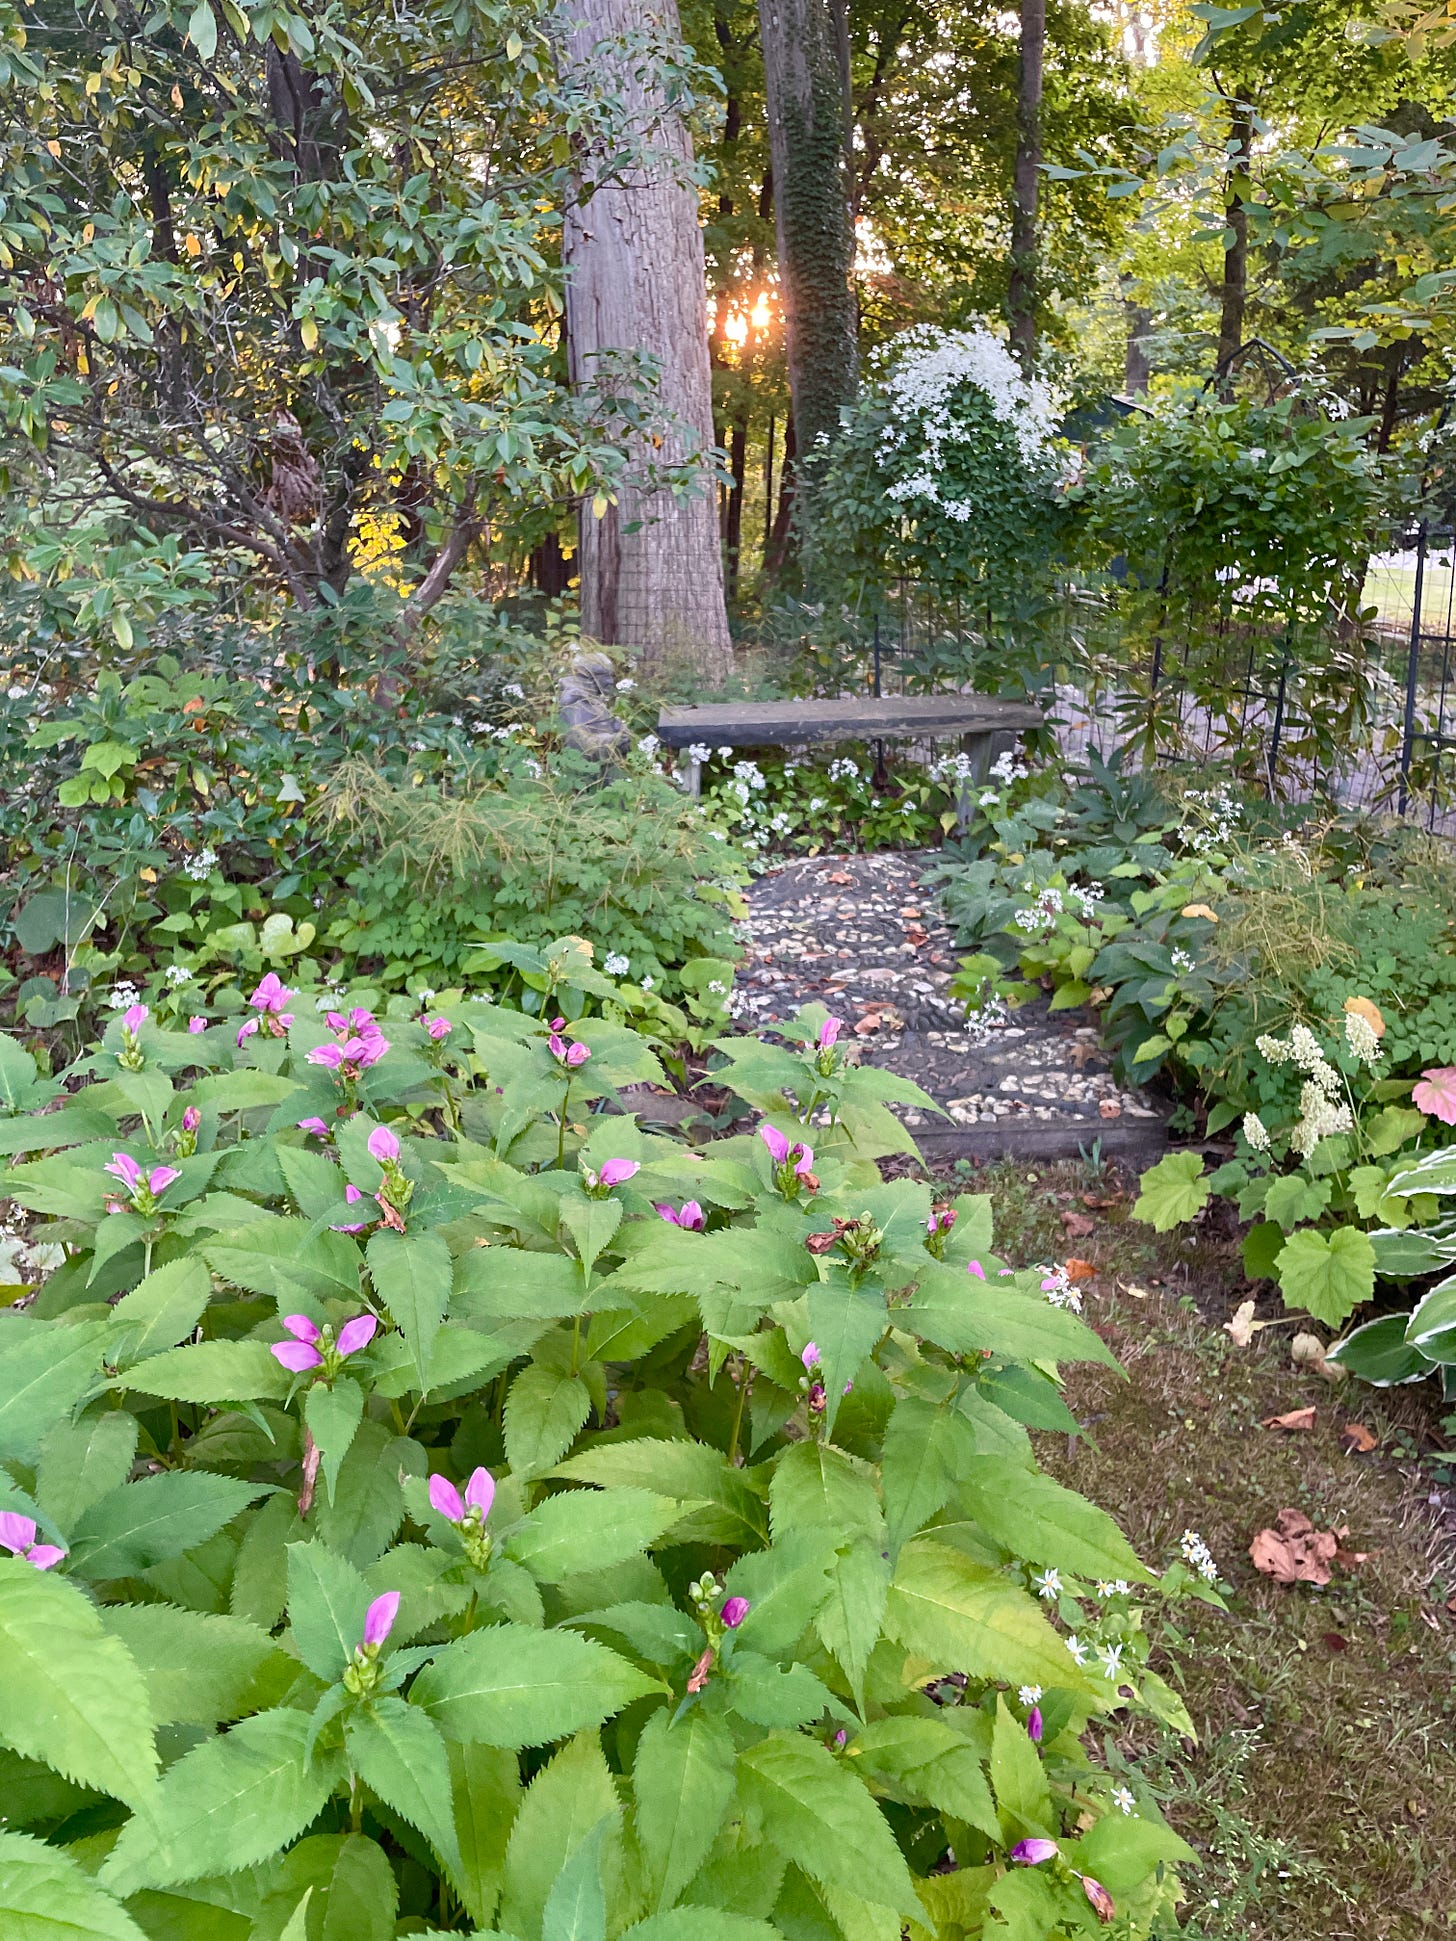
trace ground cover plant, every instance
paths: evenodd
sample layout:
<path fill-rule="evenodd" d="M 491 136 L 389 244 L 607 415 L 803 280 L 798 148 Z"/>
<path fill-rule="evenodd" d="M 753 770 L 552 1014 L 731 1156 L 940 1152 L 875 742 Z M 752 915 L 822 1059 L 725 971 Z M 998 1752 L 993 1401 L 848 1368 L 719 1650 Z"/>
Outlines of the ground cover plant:
<path fill-rule="evenodd" d="M 884 1101 L 913 1087 L 840 1058 L 835 1020 L 807 1011 L 780 1046 L 725 1040 L 723 1081 L 762 1117 L 756 1131 L 693 1152 L 599 1106 L 661 1071 L 644 1037 L 611 1020 L 538 1015 L 491 1003 L 315 1013 L 271 974 L 247 995 L 242 1025 L 168 1031 L 141 1006 L 112 1021 L 64 1093 L 7 1040 L 6 1187 L 54 1269 L 0 1315 L 1 1586 L 6 1906 L 123 1938 L 490 1930 L 526 1941 L 846 1936 L 1142 1933 L 1176 1905 L 1186 1849 L 1128 1773 L 1113 1783 L 1088 1751 L 1087 1729 L 1128 1707 L 1187 1730 L 1181 1701 L 1147 1663 L 1144 1611 L 1163 1599 L 1216 1598 L 1207 1553 L 1187 1547 L 1158 1579 L 1104 1513 L 1042 1475 L 1028 1429 L 1067 1421 L 1056 1366 L 1110 1360 L 1063 1277 L 1002 1265 L 984 1199 L 879 1179 L 876 1157 L 905 1145 Z"/>

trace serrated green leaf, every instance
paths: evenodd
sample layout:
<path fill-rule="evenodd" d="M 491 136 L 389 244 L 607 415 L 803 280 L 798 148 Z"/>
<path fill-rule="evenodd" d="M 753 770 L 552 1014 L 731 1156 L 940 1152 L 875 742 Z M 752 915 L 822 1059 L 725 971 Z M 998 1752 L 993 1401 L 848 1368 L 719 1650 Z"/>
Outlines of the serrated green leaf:
<path fill-rule="evenodd" d="M 714 1907 L 683 1906 L 655 1914 L 624 1931 L 618 1941 L 782 1941 L 782 1931 L 768 1921 Z"/>
<path fill-rule="evenodd" d="M 191 1334 L 208 1305 L 212 1287 L 211 1276 L 201 1258 L 186 1256 L 156 1269 L 112 1308 L 111 1326 L 118 1343 L 108 1346 L 108 1361 L 123 1368 L 171 1348 Z"/>
<path fill-rule="evenodd" d="M 958 1269 L 932 1262 L 922 1269 L 920 1283 L 911 1301 L 895 1309 L 894 1322 L 955 1353 L 972 1354 L 987 1350 L 1022 1360 L 1095 1361 L 1116 1367 L 1115 1358 L 1092 1329 L 1067 1309 L 1053 1308 L 1042 1295 L 1018 1290 L 1005 1283 L 987 1284 Z"/>
<path fill-rule="evenodd" d="M 645 1437 L 622 1442 L 594 1445 L 557 1466 L 555 1476 L 601 1484 L 637 1485 L 661 1495 L 700 1500 L 708 1507 L 692 1510 L 674 1534 L 681 1540 L 756 1546 L 768 1534 L 766 1505 L 744 1472 L 729 1464 L 721 1452 L 705 1444 L 678 1438 L 667 1440 Z"/>
<path fill-rule="evenodd" d="M 0 1459 L 34 1460 L 42 1438 L 57 1420 L 68 1417 L 100 1377 L 103 1346 L 108 1330 L 106 1322 L 48 1323 L 25 1317 L 13 1317 L 0 1326 Z"/>
<path fill-rule="evenodd" d="M 831 1435 L 846 1388 L 886 1331 L 889 1321 L 883 1294 L 871 1288 L 853 1289 L 843 1276 L 811 1284 L 806 1297 L 807 1325 L 819 1351 L 822 1381 L 825 1392 L 825 1435 Z"/>
<path fill-rule="evenodd" d="M 541 1941 L 606 1941 L 606 1900 L 602 1879 L 602 1857 L 607 1835 L 615 1826 L 614 1816 L 604 1815 L 566 1859 L 549 1891 L 543 1912 Z"/>
<path fill-rule="evenodd" d="M 321 1382 L 312 1383 L 304 1394 L 304 1416 L 306 1427 L 320 1453 L 320 1465 L 324 1476 L 326 1496 L 333 1499 L 339 1470 L 362 1420 L 363 1394 L 357 1383 L 342 1375 L 331 1386 Z"/>
<path fill-rule="evenodd" d="M 1012 1715 L 1003 1696 L 997 1700 L 989 1768 L 991 1783 L 1002 1824 L 1003 1836 L 1007 1846 L 1028 1835 L 1049 1835 L 1055 1831 L 1048 1781 L 1038 1753 L 1022 1722 Z"/>
<path fill-rule="evenodd" d="M 142 1930 L 117 1901 L 96 1885 L 69 1854 L 22 1833 L 0 1831 L 0 1931 L 11 1941 L 148 1941 Z"/>
<path fill-rule="evenodd" d="M 449 1740 L 446 1748 L 450 1767 L 454 1815 L 462 1861 L 459 1890 L 468 1913 L 479 1925 L 489 1922 L 499 1896 L 508 1838 L 520 1800 L 519 1762 L 515 1751 Z"/>
<path fill-rule="evenodd" d="M 900 1553 L 890 1588 L 885 1619 L 886 1632 L 938 1671 L 963 1671 L 972 1677 L 1082 1690 L 1089 1688 L 1065 1647 L 1032 1598 L 1001 1574 L 928 1537 L 911 1540 Z"/>
<path fill-rule="evenodd" d="M 1133 1208 L 1133 1217 L 1152 1225 L 1157 1232 L 1165 1232 L 1192 1219 L 1207 1204 L 1210 1189 L 1204 1175 L 1202 1155 L 1184 1152 L 1167 1155 L 1141 1176 L 1139 1197 Z"/>
<path fill-rule="evenodd" d="M 899 1715 L 870 1722 L 855 1733 L 845 1756 L 871 1773 L 894 1797 L 913 1805 L 927 1805 L 978 1828 L 997 1843 L 1002 1836 L 989 1786 L 978 1755 L 967 1739 L 937 1719 Z"/>
<path fill-rule="evenodd" d="M 537 1476 L 558 1462 L 583 1426 L 591 1410 L 590 1392 L 581 1378 L 535 1363 L 522 1370 L 510 1387 L 505 1409 L 505 1446 L 512 1473 L 524 1477 Z"/>
<path fill-rule="evenodd" d="M 332 1790 L 339 1768 L 317 1758 L 310 1764 L 304 1758 L 309 1721 L 305 1712 L 277 1708 L 253 1716 L 186 1752 L 161 1779 L 150 1813 L 130 1820 L 100 1872 L 103 1884 L 124 1898 L 144 1887 L 159 1887 L 238 1870 L 268 1859 L 306 1829 Z"/>
<path fill-rule="evenodd" d="M 75 1423 L 58 1422 L 42 1441 L 37 1476 L 37 1501 L 60 1530 L 68 1533 L 91 1505 L 124 1482 L 134 1461 L 138 1426 L 135 1417 L 124 1411 L 114 1410 L 99 1414 L 88 1413 Z"/>
<path fill-rule="evenodd" d="M 738 1754 L 738 1781 L 745 1807 L 762 1813 L 763 1835 L 778 1851 L 816 1881 L 852 1892 L 915 1920 L 923 1916 L 905 1862 L 888 1824 L 858 1777 L 816 1740 L 797 1734 L 773 1733 Z"/>
<path fill-rule="evenodd" d="M 580 1733 L 538 1772 L 524 1795 L 508 1843 L 498 1924 L 500 1931 L 538 1936 L 549 1892 L 566 1861 L 605 1816 L 615 1821 L 620 1811 L 618 1795 L 594 1731 Z M 611 1876 L 611 1857 L 606 1872 Z"/>
<path fill-rule="evenodd" d="M 430 1387 L 431 1352 L 449 1303 L 453 1270 L 449 1249 L 442 1235 L 434 1230 L 404 1234 L 379 1229 L 368 1239 L 367 1259 L 374 1286 L 408 1345 L 421 1394 Z"/>
<path fill-rule="evenodd" d="M 735 1793 L 734 1744 L 723 1721 L 694 1708 L 674 1722 L 667 1708 L 654 1713 L 639 1738 L 632 1774 L 637 1839 L 645 1860 L 654 1903 L 660 1909 L 672 1906 L 707 1858 Z"/>
<path fill-rule="evenodd" d="M 1308 1227 L 1291 1235 L 1274 1262 L 1282 1294 L 1287 1304 L 1305 1310 L 1330 1327 L 1339 1326 L 1358 1305 L 1372 1297 L 1375 1281 L 1375 1252 L 1367 1235 L 1354 1227 L 1341 1227 L 1328 1234 Z"/>
<path fill-rule="evenodd" d="M 295 1907 L 302 1896 L 309 1893 L 309 1941 L 394 1941 L 398 1892 L 395 1874 L 378 1843 L 360 1834 L 317 1834 L 300 1841 L 267 1867 L 268 1891 L 251 1936 L 272 1936 L 286 1908 Z M 211 1941 L 211 1935 L 203 1935 L 197 1941 Z"/>
<path fill-rule="evenodd" d="M 130 1576 L 201 1545 L 266 1491 L 267 1487 L 201 1471 L 188 1470 L 149 1475 L 112 1491 L 89 1507 L 72 1528 L 71 1569 L 93 1580 Z"/>
<path fill-rule="evenodd" d="M 406 1513 L 400 1474 L 422 1476 L 428 1469 L 424 1449 L 412 1439 L 393 1435 L 382 1423 L 364 1417 L 340 1469 L 332 1499 L 316 1498 L 310 1517 L 320 1537 L 362 1571 L 369 1568 L 395 1536 Z"/>
<path fill-rule="evenodd" d="M 602 1490 L 572 1490 L 545 1498 L 506 1536 L 504 1553 L 544 1582 L 555 1582 L 578 1572 L 604 1570 L 635 1556 L 657 1541 L 681 1516 L 681 1504 L 643 1489 L 619 1487 Z"/>
<path fill-rule="evenodd" d="M 953 1480 L 973 1459 L 977 1440 L 969 1422 L 949 1406 L 903 1395 L 896 1403 L 883 1438 L 882 1475 L 888 1543 L 892 1556 L 949 1500 Z"/>
<path fill-rule="evenodd" d="M 434 1722 L 419 1708 L 394 1695 L 384 1695 L 348 1716 L 345 1732 L 346 1753 L 351 1766 L 382 1801 L 425 1835 L 453 1878 L 460 1876 L 461 1860 L 454 1820 L 449 1767 L 444 1742 Z"/>
<path fill-rule="evenodd" d="M 751 1608 L 737 1630 L 737 1643 L 773 1658 L 788 1655 L 829 1594 L 829 1572 L 838 1539 L 821 1529 L 784 1539 L 768 1549 L 746 1553 L 728 1571 L 724 1583 L 728 1595 L 746 1597 Z"/>
<path fill-rule="evenodd" d="M 329 1684 L 339 1678 L 362 1641 L 364 1619 L 374 1594 L 358 1569 L 323 1543 L 316 1540 L 287 1545 L 288 1614 L 294 1645 L 306 1666 Z"/>
<path fill-rule="evenodd" d="M 101 1615 L 105 1631 L 124 1645 L 145 1678 L 152 1714 L 157 1725 L 182 1724 L 211 1727 L 278 1703 L 297 1676 L 298 1666 L 263 1630 L 241 1619 L 187 1610 L 168 1604 L 102 1606 Z"/>
<path fill-rule="evenodd" d="M 655 1687 L 649 1678 L 601 1644 L 567 1631 L 537 1631 L 514 1622 L 477 1631 L 443 1649 L 416 1679 L 410 1698 L 430 1715 L 449 1738 L 515 1748 L 545 1744 L 596 1725 Z"/>
<path fill-rule="evenodd" d="M 1014 1556 L 1046 1565 L 1058 1565 L 1088 1578 L 1151 1581 L 1151 1576 L 1108 1513 L 1044 1475 L 1003 1458 L 974 1455 L 963 1465 L 957 1480 L 958 1496 L 970 1515 L 993 1540 Z"/>
<path fill-rule="evenodd" d="M 182 1345 L 138 1363 L 127 1370 L 126 1385 L 140 1393 L 210 1406 L 253 1400 L 284 1401 L 294 1380 L 260 1340 L 226 1341 L 218 1340 Z"/>
<path fill-rule="evenodd" d="M 0 1712 L 0 1737 L 16 1751 L 41 1761 L 72 1780 L 140 1806 L 150 1795 L 156 1766 L 152 1719 L 142 1674 L 123 1646 L 105 1632 L 95 1607 L 79 1589 L 51 1573 L 41 1573 L 20 1559 L 0 1557 L 0 1689 L 6 1696 Z"/>

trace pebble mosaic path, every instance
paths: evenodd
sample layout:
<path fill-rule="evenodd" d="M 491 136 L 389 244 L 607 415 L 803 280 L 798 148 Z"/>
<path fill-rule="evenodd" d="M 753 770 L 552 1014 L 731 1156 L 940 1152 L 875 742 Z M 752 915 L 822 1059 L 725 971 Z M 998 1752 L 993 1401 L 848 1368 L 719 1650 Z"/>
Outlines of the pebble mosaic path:
<path fill-rule="evenodd" d="M 898 1108 L 926 1155 L 1073 1154 L 1100 1138 L 1104 1151 L 1143 1151 L 1163 1143 L 1164 1114 L 1145 1094 L 1119 1087 L 1098 1044 L 1098 1031 L 1085 1012 L 1048 1013 L 1044 1002 L 1024 1007 L 1002 1022 L 969 1030 L 961 1004 L 947 993 L 960 953 L 920 877 L 934 857 L 929 851 L 795 859 L 760 876 L 747 893 L 750 914 L 741 929 L 747 957 L 737 979 L 739 1027 L 768 1031 L 814 1000 L 845 1019 L 862 1058 L 913 1079 L 945 1109 L 945 1119 L 914 1108 Z"/>

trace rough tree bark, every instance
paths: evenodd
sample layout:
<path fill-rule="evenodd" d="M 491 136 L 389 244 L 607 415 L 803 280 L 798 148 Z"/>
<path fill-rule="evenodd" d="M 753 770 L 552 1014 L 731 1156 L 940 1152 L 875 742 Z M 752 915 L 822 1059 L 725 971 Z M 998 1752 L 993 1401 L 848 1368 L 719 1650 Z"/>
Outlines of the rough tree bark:
<path fill-rule="evenodd" d="M 778 254 L 790 386 L 799 453 L 811 459 L 819 440 L 837 435 L 840 407 L 853 401 L 857 386 L 857 305 L 852 279 L 854 252 L 847 137 L 849 117 L 848 44 L 844 8 L 833 0 L 758 0 L 764 59 Z"/>
<path fill-rule="evenodd" d="M 1248 217 L 1245 197 L 1252 144 L 1252 110 L 1244 103 L 1230 102 L 1228 183 L 1226 221 L 1229 239 L 1225 247 L 1216 364 L 1222 368 L 1237 351 L 1243 338 L 1248 269 Z M 1222 388 L 1228 392 L 1232 382 L 1226 379 Z"/>
<path fill-rule="evenodd" d="M 574 384 L 590 381 L 599 352 L 649 352 L 658 365 L 658 401 L 674 422 L 659 449 L 644 441 L 633 455 L 637 476 L 599 519 L 588 502 L 581 512 L 579 551 L 583 630 L 592 639 L 634 648 L 645 671 L 687 663 L 710 685 L 720 685 L 732 665 L 715 498 L 711 488 L 678 500 L 644 477 L 651 460 L 675 462 L 714 445 L 703 250 L 689 134 L 660 91 L 643 84 L 624 57 L 617 84 L 629 102 L 638 135 L 652 145 L 646 164 L 619 174 L 566 212 L 562 246 L 568 271 L 566 305 L 569 370 Z M 574 0 L 570 59 L 602 70 L 601 44 L 655 25 L 673 35 L 679 30 L 675 0 Z"/>
<path fill-rule="evenodd" d="M 1037 277 L 1039 183 L 1042 154 L 1041 121 L 1046 30 L 1046 0 L 1021 0 L 1017 143 L 1014 168 L 1008 316 L 1010 341 L 1025 371 L 1030 372 L 1035 359 L 1037 340 Z"/>

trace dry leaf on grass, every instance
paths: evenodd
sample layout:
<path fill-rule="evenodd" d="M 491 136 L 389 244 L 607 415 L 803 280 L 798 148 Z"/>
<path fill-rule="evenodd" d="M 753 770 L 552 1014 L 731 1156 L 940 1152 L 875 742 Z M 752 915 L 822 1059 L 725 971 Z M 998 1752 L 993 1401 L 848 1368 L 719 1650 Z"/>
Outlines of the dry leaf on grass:
<path fill-rule="evenodd" d="M 1278 1513 L 1274 1527 L 1259 1530 L 1249 1548 L 1249 1555 L 1256 1569 L 1284 1585 L 1306 1582 L 1321 1586 L 1329 1584 L 1338 1550 L 1338 1538 L 1334 1532 L 1317 1532 L 1304 1512 L 1287 1507 Z"/>
<path fill-rule="evenodd" d="M 1141 1300 L 1150 1298 L 1149 1290 L 1133 1282 L 1121 1283 L 1121 1291 L 1128 1296 Z"/>
<path fill-rule="evenodd" d="M 1282 1414 L 1263 1419 L 1262 1426 L 1292 1432 L 1311 1431 L 1315 1425 L 1317 1411 L 1315 1405 L 1310 1405 Z"/>
<path fill-rule="evenodd" d="M 1248 1348 L 1256 1331 L 1267 1324 L 1254 1320 L 1256 1304 L 1252 1298 L 1240 1304 L 1231 1318 L 1224 1325 L 1224 1330 L 1229 1333 L 1235 1345 Z"/>
<path fill-rule="evenodd" d="M 1346 1423 L 1342 1433 L 1342 1440 L 1347 1450 L 1353 1453 L 1369 1453 L 1375 1450 L 1379 1445 L 1378 1437 L 1365 1425 L 1360 1423 Z"/>
<path fill-rule="evenodd" d="M 1061 1222 L 1069 1237 L 1082 1238 L 1089 1236 L 1095 1231 L 1096 1223 L 1088 1214 L 1067 1210 L 1060 1215 Z"/>
<path fill-rule="evenodd" d="M 1069 1279 L 1075 1282 L 1089 1280 L 1095 1277 L 1099 1271 L 1094 1262 L 1072 1256 L 1065 1261 L 1065 1270 Z"/>
<path fill-rule="evenodd" d="M 849 885 L 853 879 L 849 873 L 842 871 L 830 872 L 827 878 L 827 882 L 838 885 Z"/>

